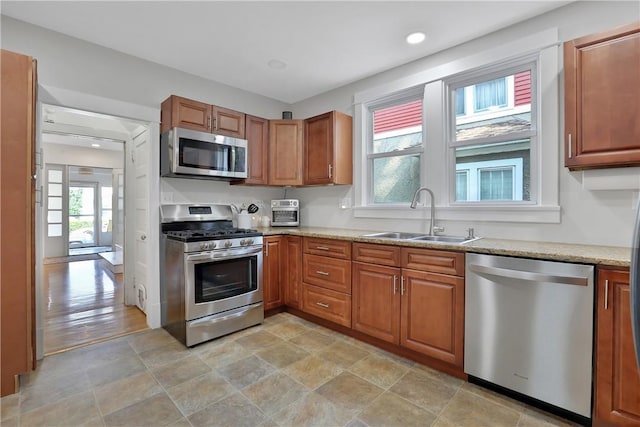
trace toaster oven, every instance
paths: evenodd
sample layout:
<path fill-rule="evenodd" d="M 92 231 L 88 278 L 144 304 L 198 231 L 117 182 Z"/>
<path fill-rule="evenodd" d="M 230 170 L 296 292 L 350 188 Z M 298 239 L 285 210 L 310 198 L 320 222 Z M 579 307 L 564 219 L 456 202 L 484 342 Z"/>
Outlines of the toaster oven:
<path fill-rule="evenodd" d="M 280 199 L 280 200 L 271 200 L 271 226 L 277 227 L 278 226 L 288 227 L 295 226 L 299 226 L 299 200 L 295 199 Z"/>

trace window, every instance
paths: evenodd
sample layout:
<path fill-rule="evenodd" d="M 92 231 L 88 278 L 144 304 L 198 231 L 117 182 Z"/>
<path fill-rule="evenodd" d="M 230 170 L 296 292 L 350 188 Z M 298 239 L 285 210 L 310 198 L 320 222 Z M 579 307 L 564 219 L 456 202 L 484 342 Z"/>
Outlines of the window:
<path fill-rule="evenodd" d="M 535 78 L 535 61 L 502 71 L 491 71 L 484 75 L 475 73 L 472 77 L 459 76 L 447 85 L 453 104 L 448 115 L 449 130 L 448 145 L 453 154 L 456 174 L 452 179 L 454 189 L 455 202 L 528 202 L 533 200 L 531 192 L 531 166 L 532 150 L 536 148 L 535 107 L 535 97 L 531 96 Z M 471 102 L 466 95 L 473 96 L 473 108 L 462 110 L 458 104 L 464 101 L 466 109 Z M 470 114 L 460 114 L 460 111 L 474 111 Z M 460 174 L 463 170 L 466 174 L 463 180 Z M 493 77 L 500 72 L 500 77 Z"/>
<path fill-rule="evenodd" d="M 417 210 L 408 209 L 411 191 L 391 193 L 399 181 L 410 182 L 410 187 L 426 186 L 433 191 L 439 221 L 471 221 L 560 223 L 559 192 L 559 88 L 560 52 L 557 29 L 549 29 L 508 43 L 488 46 L 486 50 L 445 63 L 434 63 L 422 70 L 354 94 L 354 137 L 362 143 L 354 146 L 356 158 L 354 174 L 354 217 L 359 218 L 374 218 L 424 220 L 430 214 L 423 199 Z M 422 146 L 407 147 L 374 151 L 374 139 L 381 137 L 374 130 L 374 112 L 422 99 Z M 398 160 L 413 155 L 416 173 Z M 395 160 L 394 166 L 383 165 L 383 159 Z M 386 187 L 386 195 L 382 198 L 382 187 Z M 406 169 L 393 171 L 401 166 Z"/>
<path fill-rule="evenodd" d="M 62 226 L 63 174 L 63 166 L 50 165 L 47 168 L 47 237 L 61 237 L 63 225 Z"/>
<path fill-rule="evenodd" d="M 422 99 L 414 95 L 410 97 L 370 106 L 369 109 L 371 138 L 367 148 L 367 166 L 370 178 L 370 190 L 369 199 L 372 204 L 386 204 L 409 203 L 420 184 L 421 159 L 423 151 L 422 114 Z"/>

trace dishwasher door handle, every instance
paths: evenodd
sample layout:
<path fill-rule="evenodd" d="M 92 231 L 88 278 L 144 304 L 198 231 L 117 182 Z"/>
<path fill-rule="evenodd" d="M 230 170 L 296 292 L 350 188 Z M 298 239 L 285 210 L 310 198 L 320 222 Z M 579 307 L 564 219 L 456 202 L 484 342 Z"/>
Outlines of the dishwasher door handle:
<path fill-rule="evenodd" d="M 517 270 L 495 267 L 486 266 L 477 264 L 469 264 L 468 268 L 474 272 L 482 274 L 487 274 L 514 279 L 536 282 L 545 282 L 571 285 L 588 286 L 588 277 L 561 276 Z"/>

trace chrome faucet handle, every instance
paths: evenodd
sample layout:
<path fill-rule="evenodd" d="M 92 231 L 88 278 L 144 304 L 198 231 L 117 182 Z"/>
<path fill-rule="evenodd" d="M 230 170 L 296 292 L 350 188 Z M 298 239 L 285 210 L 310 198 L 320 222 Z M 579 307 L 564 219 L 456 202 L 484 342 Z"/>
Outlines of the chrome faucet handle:
<path fill-rule="evenodd" d="M 433 234 L 435 235 L 437 233 L 441 233 L 445 231 L 445 228 L 441 226 L 434 226 L 433 229 Z"/>
<path fill-rule="evenodd" d="M 475 238 L 474 232 L 474 228 L 471 227 L 467 229 L 468 233 L 467 239 L 471 239 Z"/>

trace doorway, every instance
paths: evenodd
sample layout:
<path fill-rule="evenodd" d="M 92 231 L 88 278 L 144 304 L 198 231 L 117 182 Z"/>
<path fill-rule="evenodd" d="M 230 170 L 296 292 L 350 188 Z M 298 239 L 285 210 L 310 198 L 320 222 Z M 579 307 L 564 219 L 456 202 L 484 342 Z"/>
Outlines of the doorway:
<path fill-rule="evenodd" d="M 140 123 L 116 117 L 56 106 L 43 104 L 41 114 L 41 154 L 44 167 L 43 182 L 43 224 L 41 236 L 44 255 L 41 278 L 41 313 L 43 337 L 41 344 L 46 355 L 136 332 L 147 327 L 146 313 L 135 305 L 125 305 L 127 286 L 125 279 L 125 200 L 126 148 L 140 128 Z"/>

